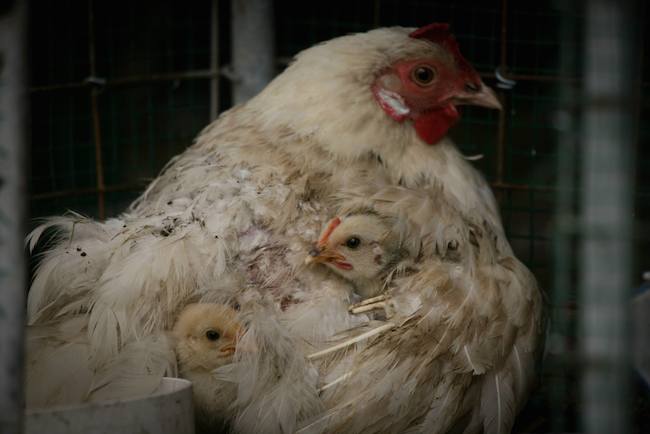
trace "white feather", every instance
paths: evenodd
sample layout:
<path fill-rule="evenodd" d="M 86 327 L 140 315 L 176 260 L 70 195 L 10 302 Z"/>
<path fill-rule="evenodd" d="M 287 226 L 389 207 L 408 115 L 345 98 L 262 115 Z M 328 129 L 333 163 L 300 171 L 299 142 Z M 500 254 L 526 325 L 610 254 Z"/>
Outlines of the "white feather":
<path fill-rule="evenodd" d="M 64 320 L 27 328 L 26 383 L 26 404 L 28 408 L 42 407 L 114 399 L 128 399 L 153 393 L 160 384 L 163 377 L 176 375 L 175 358 L 172 346 L 165 335 L 151 335 L 144 339 L 127 343 L 117 356 L 93 363 L 89 341 L 86 334 L 87 320 L 86 316 L 75 316 Z"/>

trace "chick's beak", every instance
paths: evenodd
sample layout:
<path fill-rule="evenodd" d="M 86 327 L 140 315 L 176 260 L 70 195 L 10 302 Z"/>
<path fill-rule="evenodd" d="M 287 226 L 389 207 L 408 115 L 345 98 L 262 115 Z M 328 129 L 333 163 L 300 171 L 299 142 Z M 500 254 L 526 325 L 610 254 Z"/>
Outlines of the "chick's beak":
<path fill-rule="evenodd" d="M 457 104 L 472 105 L 502 110 L 502 106 L 495 93 L 492 89 L 479 80 L 478 82 L 474 82 L 470 81 L 465 84 L 463 92 L 456 98 Z"/>
<path fill-rule="evenodd" d="M 305 259 L 305 264 L 320 263 L 338 261 L 342 261 L 346 259 L 340 254 L 336 252 L 331 250 L 324 246 L 319 246 L 317 245 L 309 251 L 308 255 Z"/>
<path fill-rule="evenodd" d="M 236 346 L 235 343 L 230 343 L 232 344 L 228 344 L 222 347 L 221 348 L 220 352 L 224 354 L 222 355 L 230 355 L 234 354 L 236 350 Z"/>
<path fill-rule="evenodd" d="M 308 256 L 306 257 L 304 261 L 305 265 L 309 265 L 313 263 L 319 262 L 319 259 L 320 251 L 317 247 L 313 247 L 308 253 Z"/>

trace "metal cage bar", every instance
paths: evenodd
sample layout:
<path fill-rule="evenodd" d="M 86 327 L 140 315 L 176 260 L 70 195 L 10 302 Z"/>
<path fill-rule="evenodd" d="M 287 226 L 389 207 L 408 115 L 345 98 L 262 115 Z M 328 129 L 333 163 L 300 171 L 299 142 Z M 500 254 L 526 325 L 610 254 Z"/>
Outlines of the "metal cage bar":
<path fill-rule="evenodd" d="M 233 103 L 239 104 L 258 94 L 275 75 L 275 54 L 273 12 L 273 5 L 271 0 L 232 0 L 232 35 Z"/>
<path fill-rule="evenodd" d="M 629 367 L 629 302 L 631 290 L 633 215 L 634 211 L 632 170 L 634 147 L 634 123 L 633 86 L 637 83 L 635 63 L 637 42 L 634 30 L 633 3 L 608 0 L 591 0 L 587 2 L 585 37 L 585 80 L 582 143 L 582 231 L 580 292 L 582 307 L 580 314 L 581 349 L 583 357 L 582 378 L 582 425 L 587 433 L 628 433 L 630 428 L 629 394 L 631 390 Z"/>
<path fill-rule="evenodd" d="M 25 34 L 26 1 L 7 2 L 12 9 L 0 11 L 0 52 L 3 62 L 0 72 L 0 433 L 18 433 L 22 431 L 22 408 L 24 304 L 26 278 L 23 249 L 26 189 L 25 160 L 27 143 L 25 130 L 26 124 L 27 96 L 24 80 L 26 76 L 24 55 L 26 51 Z"/>
<path fill-rule="evenodd" d="M 219 67 L 219 33 L 218 29 L 219 23 L 219 0 L 213 0 L 211 5 L 210 42 L 210 69 L 215 72 L 210 82 L 210 121 L 215 120 L 219 114 L 219 77 L 218 73 Z"/>

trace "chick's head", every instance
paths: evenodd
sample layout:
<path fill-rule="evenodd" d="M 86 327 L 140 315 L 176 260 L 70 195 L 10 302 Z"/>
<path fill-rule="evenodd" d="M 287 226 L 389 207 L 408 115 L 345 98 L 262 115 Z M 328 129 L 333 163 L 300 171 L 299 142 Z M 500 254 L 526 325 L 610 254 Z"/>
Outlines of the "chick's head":
<path fill-rule="evenodd" d="M 323 264 L 338 274 L 354 283 L 365 281 L 378 278 L 387 267 L 397 259 L 400 250 L 398 240 L 391 233 L 391 228 L 387 221 L 374 214 L 359 214 L 334 218 L 327 224 L 320 237 L 318 242 L 310 252 L 305 262 L 309 264 L 316 263 Z"/>
<path fill-rule="evenodd" d="M 241 332 L 241 327 L 237 319 L 237 311 L 228 306 L 214 303 L 199 303 L 188 305 L 181 313 L 176 322 L 172 333 L 176 341 L 176 352 L 181 372 L 201 369 L 210 371 L 231 362 L 236 349 L 237 340 Z"/>

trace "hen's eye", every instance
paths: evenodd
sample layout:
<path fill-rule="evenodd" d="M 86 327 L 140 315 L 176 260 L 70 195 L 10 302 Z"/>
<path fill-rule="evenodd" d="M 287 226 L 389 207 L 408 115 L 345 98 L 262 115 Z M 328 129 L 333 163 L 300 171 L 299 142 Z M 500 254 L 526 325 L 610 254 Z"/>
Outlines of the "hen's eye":
<path fill-rule="evenodd" d="M 432 67 L 428 66 L 422 66 L 424 65 L 415 67 L 412 71 L 412 77 L 416 84 L 421 86 L 425 86 L 430 85 L 433 81 L 436 75 L 436 71 Z"/>
<path fill-rule="evenodd" d="M 209 330 L 205 332 L 205 334 L 206 338 L 211 341 L 215 341 L 219 339 L 220 337 L 220 333 L 214 330 Z"/>
<path fill-rule="evenodd" d="M 351 237 L 347 239 L 345 244 L 347 248 L 355 249 L 360 245 L 361 241 L 358 237 Z"/>

